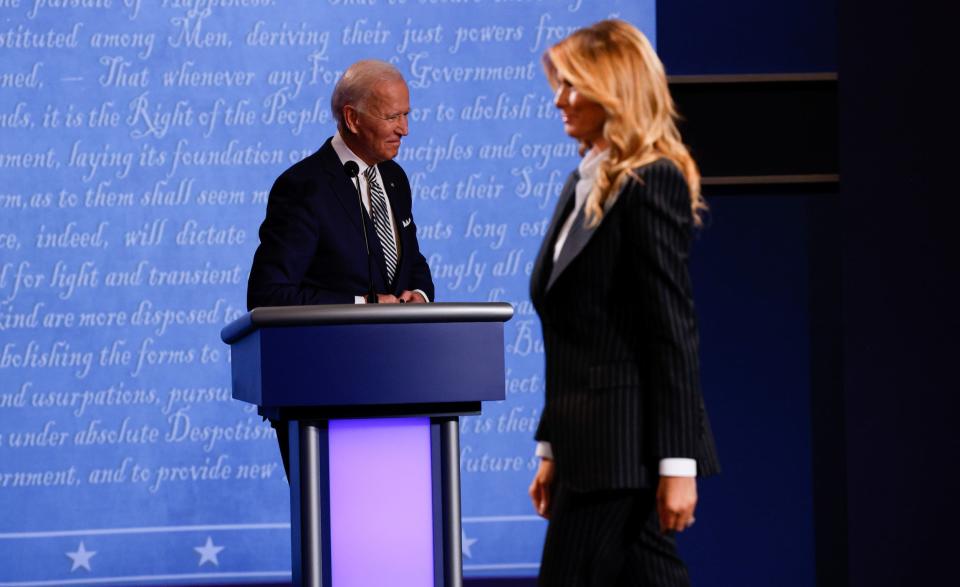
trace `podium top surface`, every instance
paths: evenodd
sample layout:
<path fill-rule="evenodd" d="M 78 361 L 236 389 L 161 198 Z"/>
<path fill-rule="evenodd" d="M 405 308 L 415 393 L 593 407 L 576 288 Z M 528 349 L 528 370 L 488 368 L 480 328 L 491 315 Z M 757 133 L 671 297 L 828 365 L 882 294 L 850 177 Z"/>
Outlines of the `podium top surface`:
<path fill-rule="evenodd" d="M 230 345 L 260 328 L 320 325 L 467 322 L 505 322 L 513 317 L 513 308 L 510 304 L 501 302 L 485 303 L 378 304 L 351 304 L 263 307 L 256 308 L 233 321 L 221 330 L 221 340 Z"/>

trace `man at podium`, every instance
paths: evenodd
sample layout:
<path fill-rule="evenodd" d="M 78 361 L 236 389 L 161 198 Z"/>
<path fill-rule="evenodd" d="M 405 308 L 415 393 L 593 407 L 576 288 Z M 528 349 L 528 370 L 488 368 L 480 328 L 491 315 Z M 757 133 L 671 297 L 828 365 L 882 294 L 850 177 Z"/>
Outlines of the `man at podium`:
<path fill-rule="evenodd" d="M 425 303 L 433 299 L 434 288 L 428 264 L 419 249 L 413 217 L 411 191 L 405 171 L 394 161 L 403 137 L 408 135 L 409 91 L 401 73 L 389 63 L 367 59 L 350 65 L 335 87 L 330 101 L 337 124 L 337 132 L 316 152 L 281 173 L 270 191 L 265 218 L 259 230 L 260 244 L 255 253 L 247 290 L 247 307 L 276 306 L 352 303 Z M 286 423 L 271 421 L 277 431 L 286 470 L 288 466 Z"/>
<path fill-rule="evenodd" d="M 317 152 L 284 171 L 274 183 L 269 196 L 265 218 L 259 230 L 260 244 L 255 254 L 248 285 L 247 307 L 376 302 L 386 303 L 431 301 L 434 289 L 429 268 L 419 249 L 412 213 L 411 189 L 405 172 L 393 159 L 397 154 L 403 137 L 408 135 L 409 91 L 400 71 L 383 61 L 362 60 L 349 67 L 335 87 L 330 102 L 338 130 Z"/>

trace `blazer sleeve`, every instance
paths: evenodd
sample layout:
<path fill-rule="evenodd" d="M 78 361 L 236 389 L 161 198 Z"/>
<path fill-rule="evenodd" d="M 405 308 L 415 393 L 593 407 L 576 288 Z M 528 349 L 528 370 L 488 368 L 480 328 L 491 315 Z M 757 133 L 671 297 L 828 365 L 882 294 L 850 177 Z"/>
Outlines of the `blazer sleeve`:
<path fill-rule="evenodd" d="M 283 175 L 276 180 L 269 195 L 266 217 L 259 231 L 260 245 L 256 251 L 248 283 L 247 300 L 248 309 L 263 306 L 277 306 L 349 303 L 354 303 L 354 293 L 322 289 L 309 284 L 304 278 L 311 264 L 321 236 L 318 222 L 320 198 L 315 197 L 316 187 L 310 181 Z"/>
<path fill-rule="evenodd" d="M 647 366 L 643 392 L 651 398 L 644 427 L 650 431 L 648 438 L 653 444 L 652 454 L 657 458 L 696 458 L 702 425 L 698 351 L 698 333 L 688 266 L 692 219 L 688 186 L 679 170 L 672 163 L 662 160 L 640 170 L 642 181 L 632 180 L 627 195 L 629 229 L 627 233 L 633 275 L 637 277 L 641 340 L 639 364 Z"/>
<path fill-rule="evenodd" d="M 426 293 L 431 302 L 436 302 L 435 291 L 429 266 L 425 258 L 419 249 L 419 245 L 415 236 L 413 239 L 412 265 L 411 284 L 410 290 L 420 290 Z M 416 226 L 413 222 L 409 228 L 416 234 Z"/>
<path fill-rule="evenodd" d="M 534 439 L 539 442 L 550 442 L 550 434 L 548 412 L 548 407 L 545 402 L 537 428 L 535 432 Z"/>

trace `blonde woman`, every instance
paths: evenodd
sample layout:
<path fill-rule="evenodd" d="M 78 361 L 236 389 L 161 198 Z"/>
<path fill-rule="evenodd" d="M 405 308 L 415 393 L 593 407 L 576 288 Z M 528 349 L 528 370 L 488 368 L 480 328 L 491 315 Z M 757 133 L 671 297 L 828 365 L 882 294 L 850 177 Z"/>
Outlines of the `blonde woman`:
<path fill-rule="evenodd" d="M 531 297 L 542 322 L 546 362 L 546 402 L 536 436 L 540 465 L 529 491 L 537 512 L 549 520 L 540 574 L 540 585 L 689 585 L 687 571 L 676 550 L 674 534 L 692 526 L 697 498 L 696 477 L 716 472 L 719 466 L 699 386 L 698 337 L 687 260 L 692 228 L 699 226 L 706 206 L 699 192 L 699 173 L 675 126 L 676 113 L 661 63 L 643 33 L 624 21 L 607 20 L 577 31 L 547 51 L 543 63 L 568 135 L 579 141 L 583 158 L 563 189 L 531 278 Z"/>

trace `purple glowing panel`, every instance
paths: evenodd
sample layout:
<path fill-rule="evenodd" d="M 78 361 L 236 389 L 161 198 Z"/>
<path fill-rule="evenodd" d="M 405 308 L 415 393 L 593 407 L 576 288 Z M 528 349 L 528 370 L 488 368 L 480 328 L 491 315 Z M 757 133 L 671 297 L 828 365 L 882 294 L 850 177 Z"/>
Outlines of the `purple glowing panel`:
<path fill-rule="evenodd" d="M 428 418 L 333 420 L 329 422 L 329 444 L 331 567 L 333 587 L 366 587 L 377 585 L 430 587 L 434 581 L 430 422 Z"/>

